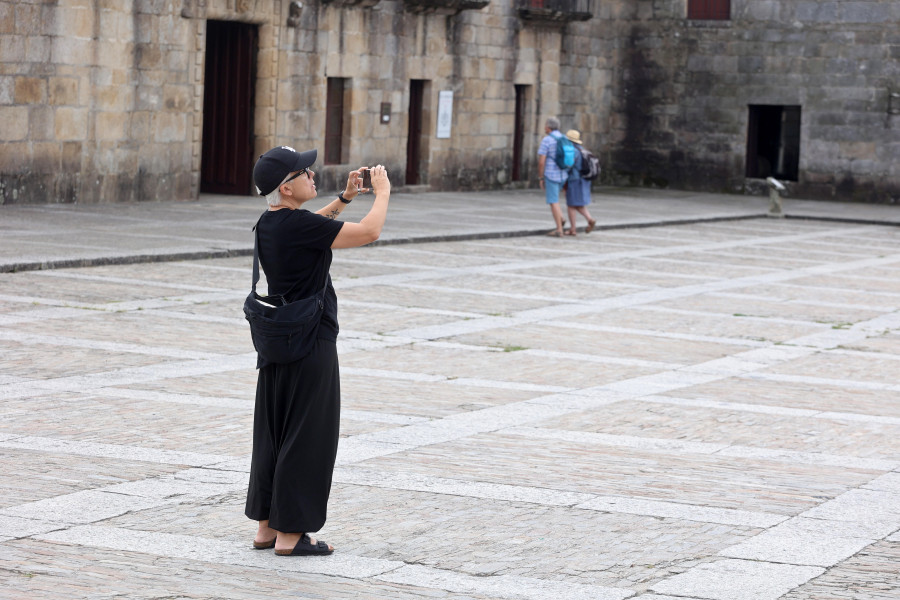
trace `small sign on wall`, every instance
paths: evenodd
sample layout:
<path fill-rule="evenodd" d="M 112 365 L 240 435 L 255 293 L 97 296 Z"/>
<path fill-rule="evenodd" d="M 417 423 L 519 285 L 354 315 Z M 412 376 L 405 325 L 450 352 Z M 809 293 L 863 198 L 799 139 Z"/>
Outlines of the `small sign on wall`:
<path fill-rule="evenodd" d="M 437 121 L 437 129 L 436 138 L 449 138 L 451 133 L 452 117 L 453 91 L 446 90 L 439 92 L 438 112 Z"/>
<path fill-rule="evenodd" d="M 380 116 L 380 121 L 382 124 L 386 124 L 390 123 L 391 107 L 391 103 L 381 103 Z"/>

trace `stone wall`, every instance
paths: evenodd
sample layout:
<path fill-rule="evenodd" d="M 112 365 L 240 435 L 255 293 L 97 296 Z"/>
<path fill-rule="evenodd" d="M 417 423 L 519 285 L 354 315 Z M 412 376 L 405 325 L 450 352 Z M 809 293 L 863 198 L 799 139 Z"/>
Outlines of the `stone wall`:
<path fill-rule="evenodd" d="M 319 174 L 325 189 L 336 189 L 351 167 L 384 163 L 395 181 L 402 185 L 405 173 L 410 79 L 426 80 L 423 140 L 422 182 L 433 189 L 460 190 L 499 188 L 511 184 L 512 147 L 515 107 L 515 85 L 530 85 L 522 170 L 535 184 L 536 151 L 546 115 L 568 111 L 570 127 L 596 125 L 600 117 L 580 118 L 593 112 L 591 99 L 582 86 L 566 103 L 560 61 L 566 58 L 561 25 L 522 25 L 511 3 L 495 0 L 482 9 L 460 11 L 418 10 L 401 2 L 382 1 L 373 7 L 351 7 L 332 4 L 304 7 L 298 27 L 286 33 L 291 41 L 285 45 L 285 71 L 293 99 L 287 105 L 280 96 L 280 121 L 275 136 L 262 139 L 259 150 L 280 142 L 322 148 L 326 76 L 350 79 L 350 136 L 345 165 L 321 167 Z M 451 138 L 436 138 L 437 94 L 448 90 L 453 92 L 453 122 Z M 392 105 L 390 124 L 380 123 L 378 108 L 383 101 Z M 596 62 L 585 55 L 583 69 Z M 604 79 L 592 73 L 587 81 Z"/>
<path fill-rule="evenodd" d="M 516 84 L 529 88 L 520 185 L 536 184 L 536 151 L 545 116 L 560 113 L 566 126 L 599 131 L 607 118 L 593 104 L 610 79 L 611 67 L 585 22 L 567 25 L 572 37 L 562 37 L 563 23 L 522 23 L 512 3 L 495 0 L 479 10 L 457 10 L 449 3 L 354 0 L 311 1 L 296 12 L 283 0 L 30 0 L 0 2 L 0 43 L 4 58 L 0 80 L 0 139 L 5 147 L 0 162 L 0 201 L 5 202 L 99 202 L 194 198 L 199 194 L 203 119 L 203 70 L 207 18 L 258 24 L 259 40 L 252 143 L 254 156 L 277 144 L 323 148 L 327 77 L 348 79 L 344 164 L 319 168 L 322 189 L 335 189 L 351 167 L 377 163 L 386 164 L 400 186 L 405 173 L 410 79 L 426 79 L 421 182 L 435 189 L 484 189 L 510 185 Z M 445 139 L 434 136 L 438 93 L 445 90 L 454 92 L 452 136 Z M 378 110 L 382 103 L 391 103 L 390 123 L 381 123 Z"/>
<path fill-rule="evenodd" d="M 889 112 L 889 93 L 900 88 L 900 4 L 894 0 L 842 1 L 810 0 L 733 0 L 731 21 L 686 21 L 683 1 L 643 0 L 619 3 L 623 10 L 609 26 L 619 31 L 610 133 L 609 176 L 614 182 L 733 192 L 754 191 L 760 182 L 745 178 L 749 105 L 801 105 L 800 167 L 798 181 L 788 186 L 797 197 L 885 202 L 900 202 L 900 115 Z"/>
<path fill-rule="evenodd" d="M 0 0 L 0 202 L 101 202 L 196 198 L 200 192 L 206 20 L 240 21 L 258 27 L 252 157 L 278 144 L 324 149 L 327 77 L 346 78 L 343 164 L 319 167 L 320 190 L 336 190 L 350 168 L 379 162 L 388 166 L 396 186 L 404 184 L 411 79 L 425 80 L 421 183 L 441 191 L 536 186 L 536 153 L 546 116 L 559 115 L 563 130 L 575 128 L 605 164 L 602 182 L 736 192 L 757 192 L 759 182 L 745 178 L 749 103 L 802 106 L 800 176 L 790 186 L 794 196 L 884 201 L 900 199 L 900 116 L 889 114 L 888 93 L 900 89 L 900 4 L 894 0 L 733 0 L 730 22 L 687 21 L 684 0 L 593 0 L 591 20 L 577 22 L 521 19 L 513 0 L 492 0 L 481 9 L 459 10 L 475 0 L 309 0 L 300 8 L 283 0 Z M 521 182 L 512 182 L 515 85 L 527 86 Z M 439 91 L 454 92 L 452 136 L 435 137 Z M 381 103 L 391 104 L 390 123 L 380 122 Z"/>
<path fill-rule="evenodd" d="M 52 3 L 34 0 L 0 2 L 0 49 L 3 59 L 0 77 L 0 140 L 4 146 L 0 159 L 0 202 L 87 202 L 184 197 L 190 194 L 190 155 L 183 141 L 188 138 L 192 119 L 188 45 L 192 42 L 187 22 L 174 14 L 158 14 L 152 2 L 61 0 Z"/>

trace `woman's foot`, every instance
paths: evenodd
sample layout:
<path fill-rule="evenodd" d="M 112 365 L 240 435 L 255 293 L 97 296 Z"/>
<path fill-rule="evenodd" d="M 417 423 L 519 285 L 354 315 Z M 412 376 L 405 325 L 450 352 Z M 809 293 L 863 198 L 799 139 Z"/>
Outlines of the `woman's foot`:
<path fill-rule="evenodd" d="M 596 221 L 592 219 L 588 219 L 588 224 L 585 229 L 585 233 L 589 233 L 594 230 L 596 223 Z"/>
<path fill-rule="evenodd" d="M 578 233 L 574 230 L 570 229 L 565 232 L 565 235 L 575 237 L 577 234 Z"/>
<path fill-rule="evenodd" d="M 257 533 L 253 542 L 253 547 L 256 549 L 267 549 L 275 546 L 277 531 L 268 526 L 268 521 L 259 521 L 259 525 Z"/>
<path fill-rule="evenodd" d="M 321 555 L 331 554 L 334 550 L 332 546 L 323 541 L 319 541 L 304 533 L 280 533 L 275 544 L 275 554 L 282 556 L 298 556 Z"/>
<path fill-rule="evenodd" d="M 551 230 L 545 235 L 552 237 L 561 237 L 562 235 L 562 231 L 560 230 Z"/>

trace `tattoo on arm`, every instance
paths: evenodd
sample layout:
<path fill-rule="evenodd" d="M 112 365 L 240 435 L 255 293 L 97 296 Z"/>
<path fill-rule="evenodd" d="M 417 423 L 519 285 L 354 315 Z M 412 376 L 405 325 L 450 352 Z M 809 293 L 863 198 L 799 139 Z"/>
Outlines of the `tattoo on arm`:
<path fill-rule="evenodd" d="M 334 220 L 336 216 L 340 214 L 340 210 L 337 209 L 333 209 L 330 213 L 326 214 L 327 218 Z"/>

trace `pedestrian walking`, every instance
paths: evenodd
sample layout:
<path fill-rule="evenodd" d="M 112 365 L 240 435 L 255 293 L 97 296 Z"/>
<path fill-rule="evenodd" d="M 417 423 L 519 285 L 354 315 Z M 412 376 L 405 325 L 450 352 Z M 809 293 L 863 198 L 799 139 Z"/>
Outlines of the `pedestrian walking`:
<path fill-rule="evenodd" d="M 538 167 L 540 187 L 545 191 L 545 199 L 550 208 L 555 225 L 555 229 L 550 231 L 547 235 L 558 237 L 562 237 L 565 221 L 559 207 L 559 196 L 563 185 L 567 179 L 567 174 L 564 168 L 559 165 L 556 159 L 557 146 L 562 135 L 559 131 L 560 121 L 555 117 L 549 117 L 545 124 L 545 134 L 540 143 L 538 153 Z"/>
<path fill-rule="evenodd" d="M 580 213 L 587 221 L 585 233 L 590 233 L 596 227 L 596 222 L 589 212 L 588 207 L 591 203 L 591 181 L 582 176 L 582 165 L 584 160 L 583 144 L 579 131 L 573 129 L 567 131 L 565 135 L 577 148 L 574 166 L 568 173 L 568 177 L 565 188 L 565 194 L 570 227 L 564 234 L 573 237 L 577 235 L 576 220 L 576 213 Z"/>
<path fill-rule="evenodd" d="M 333 553 L 333 546 L 309 536 L 324 525 L 339 437 L 340 385 L 336 340 L 338 335 L 337 300 L 329 275 L 333 249 L 363 246 L 379 238 L 386 218 L 391 186 L 385 167 L 381 165 L 371 168 L 371 185 L 376 198 L 371 209 L 358 223 L 335 220 L 358 193 L 365 167 L 350 172 L 344 189 L 334 200 L 314 214 L 302 206 L 317 196 L 313 166 L 317 155 L 316 149 L 299 152 L 287 146 L 272 148 L 258 159 L 253 174 L 255 185 L 269 205 L 257 223 L 259 261 L 266 276 L 269 295 L 282 294 L 289 301 L 306 298 L 324 290 L 324 307 L 312 351 L 302 359 L 284 364 L 269 363 L 260 355 L 253 428 L 253 446 L 245 515 L 259 523 L 253 546 L 258 549 L 274 548 L 277 555 L 319 555 Z"/>

